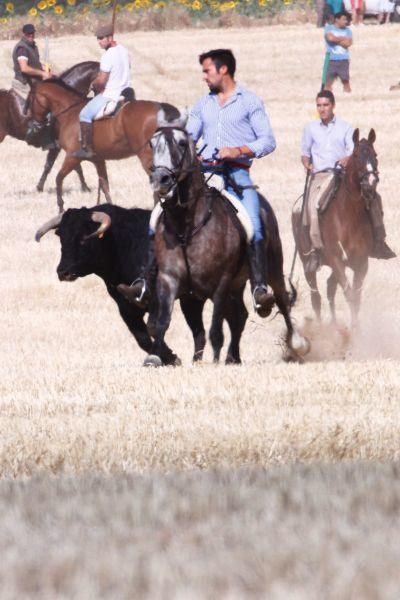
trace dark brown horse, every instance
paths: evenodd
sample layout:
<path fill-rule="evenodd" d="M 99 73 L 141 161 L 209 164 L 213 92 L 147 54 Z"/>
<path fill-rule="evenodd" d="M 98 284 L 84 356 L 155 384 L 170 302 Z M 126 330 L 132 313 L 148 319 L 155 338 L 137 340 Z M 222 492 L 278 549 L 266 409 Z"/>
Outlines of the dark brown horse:
<path fill-rule="evenodd" d="M 156 228 L 155 249 L 158 266 L 155 307 L 150 311 L 149 326 L 154 339 L 153 349 L 145 364 L 160 365 L 161 350 L 165 334 L 169 326 L 174 302 L 179 297 L 186 318 L 194 332 L 195 350 L 193 360 L 202 359 L 205 340 L 202 312 L 206 299 L 212 299 L 214 305 L 210 333 L 210 338 L 213 349 L 214 361 L 218 362 L 223 343 L 222 320 L 227 320 L 231 333 L 231 339 L 226 359 L 226 363 L 241 363 L 239 345 L 248 314 L 243 299 L 243 292 L 249 275 L 246 258 L 246 241 L 233 211 L 219 192 L 206 186 L 191 138 L 184 130 L 182 121 L 168 125 L 160 118 L 160 126 L 151 142 L 153 157 L 152 171 L 150 180 L 154 191 L 162 200 L 163 213 Z M 287 324 L 287 342 L 292 359 L 299 359 L 299 355 L 308 351 L 308 343 L 294 329 L 290 316 L 290 298 L 284 283 L 282 250 L 277 221 L 271 207 L 265 199 L 261 198 L 262 216 L 265 231 L 268 272 L 267 279 L 273 290 L 276 304 Z"/>
<path fill-rule="evenodd" d="M 95 121 L 94 128 L 93 144 L 96 155 L 91 161 L 95 165 L 99 178 L 100 185 L 105 194 L 108 201 L 110 201 L 108 181 L 105 160 L 121 159 L 137 155 L 148 174 L 151 164 L 151 152 L 149 141 L 157 127 L 157 114 L 161 106 L 171 118 L 176 118 L 179 113 L 176 108 L 170 105 L 151 101 L 138 100 L 126 103 L 114 116 Z M 79 137 L 79 112 L 87 101 L 67 86 L 58 81 L 49 80 L 44 82 L 37 83 L 32 90 L 30 100 L 32 113 L 38 122 L 44 122 L 47 114 L 51 112 L 56 123 L 59 144 L 66 151 L 67 155 L 56 178 L 57 198 L 59 210 L 63 211 L 62 186 L 63 180 L 67 174 L 79 164 L 80 160 L 71 154 L 80 148 Z"/>
<path fill-rule="evenodd" d="M 331 201 L 326 210 L 320 217 L 320 228 L 324 246 L 322 254 L 323 264 L 331 268 L 331 273 L 327 281 L 327 294 L 332 320 L 336 320 L 335 297 L 338 283 L 342 288 L 346 299 L 350 307 L 352 324 L 356 326 L 360 304 L 362 287 L 368 268 L 368 259 L 373 243 L 372 229 L 367 210 L 367 202 L 374 199 L 378 178 L 378 167 L 377 156 L 373 146 L 376 138 L 375 131 L 371 129 L 367 139 L 359 139 L 359 131 L 357 128 L 353 133 L 354 150 L 346 168 L 335 196 Z M 303 226 L 300 211 L 294 211 L 292 215 L 292 224 L 296 247 L 303 264 L 306 279 L 311 291 L 311 302 L 317 318 L 321 319 L 321 297 L 317 285 L 317 277 L 315 272 L 306 272 L 305 265 L 310 248 L 310 244 L 307 232 Z M 353 270 L 353 280 L 351 285 L 346 275 L 346 266 Z"/>
<path fill-rule="evenodd" d="M 20 140 L 25 140 L 30 117 L 25 114 L 25 102 L 12 90 L 0 90 L 0 144 L 7 135 Z M 98 74 L 99 68 L 99 63 L 95 61 L 85 61 L 69 68 L 60 75 L 60 79 L 73 88 L 85 98 L 92 82 Z M 38 191 L 43 191 L 45 181 L 54 164 L 55 161 L 59 154 L 60 149 L 56 147 L 48 151 L 44 169 L 39 181 L 36 187 Z M 81 166 L 77 165 L 76 170 L 80 180 L 82 191 L 90 191 L 85 182 Z"/>

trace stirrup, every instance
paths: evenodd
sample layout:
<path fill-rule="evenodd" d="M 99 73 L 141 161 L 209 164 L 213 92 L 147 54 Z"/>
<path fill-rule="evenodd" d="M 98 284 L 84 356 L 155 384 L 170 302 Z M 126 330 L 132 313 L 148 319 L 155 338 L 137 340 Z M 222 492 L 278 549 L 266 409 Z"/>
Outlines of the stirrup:
<path fill-rule="evenodd" d="M 82 160 L 87 159 L 89 160 L 95 157 L 96 155 L 94 151 L 90 149 L 90 150 L 86 148 L 80 148 L 80 149 L 72 153 L 72 157 L 78 158 Z"/>
<path fill-rule="evenodd" d="M 134 288 L 136 284 L 141 283 L 141 290 L 140 294 L 134 299 L 139 303 L 142 302 L 145 295 L 147 291 L 147 287 L 146 280 L 147 279 L 139 277 L 132 282 L 129 287 Z"/>

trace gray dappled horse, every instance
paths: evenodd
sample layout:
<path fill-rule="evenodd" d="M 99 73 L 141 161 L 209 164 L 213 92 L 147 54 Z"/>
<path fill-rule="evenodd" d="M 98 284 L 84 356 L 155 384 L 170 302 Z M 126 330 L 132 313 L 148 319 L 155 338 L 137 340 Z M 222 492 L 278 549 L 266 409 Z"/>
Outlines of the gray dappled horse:
<path fill-rule="evenodd" d="M 162 110 L 158 115 L 158 129 L 151 139 L 153 162 L 150 179 L 154 193 L 160 198 L 163 211 L 156 228 L 155 241 L 155 252 L 158 265 L 156 288 L 156 302 L 150 312 L 149 324 L 154 341 L 153 349 L 144 364 L 160 365 L 160 348 L 169 325 L 174 301 L 179 298 L 187 320 L 192 322 L 192 330 L 196 331 L 194 360 L 201 360 L 205 344 L 205 333 L 202 318 L 203 307 L 208 298 L 214 303 L 210 333 L 214 361 L 218 363 L 223 342 L 223 319 L 227 320 L 232 335 L 226 358 L 226 363 L 240 363 L 240 340 L 248 314 L 243 299 L 243 293 L 249 274 L 246 259 L 246 241 L 243 232 L 229 203 L 217 190 L 206 186 L 193 141 L 183 128 L 186 121 L 186 115 L 172 123 L 164 120 Z M 265 249 L 267 256 L 267 280 L 273 291 L 276 305 L 283 316 L 287 327 L 287 360 L 299 360 L 309 349 L 308 341 L 295 331 L 290 315 L 290 297 L 284 283 L 282 250 L 277 221 L 272 209 L 264 198 L 260 196 L 262 221 L 265 229 Z"/>

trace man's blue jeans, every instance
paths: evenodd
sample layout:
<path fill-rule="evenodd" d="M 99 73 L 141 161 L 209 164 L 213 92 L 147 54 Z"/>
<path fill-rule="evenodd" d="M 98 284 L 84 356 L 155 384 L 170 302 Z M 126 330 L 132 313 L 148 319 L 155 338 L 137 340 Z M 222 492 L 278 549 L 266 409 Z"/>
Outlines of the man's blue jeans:
<path fill-rule="evenodd" d="M 79 116 L 79 120 L 82 122 L 91 123 L 94 119 L 94 118 L 101 109 L 103 107 L 110 101 L 110 99 L 99 94 L 89 101 L 80 112 Z"/>
<path fill-rule="evenodd" d="M 263 232 L 260 214 L 260 205 L 257 191 L 254 187 L 242 190 L 242 197 L 239 196 L 229 184 L 229 177 L 233 179 L 238 186 L 252 186 L 254 185 L 250 177 L 250 174 L 248 169 L 237 167 L 229 167 L 229 176 L 224 178 L 227 191 L 233 194 L 242 202 L 250 217 L 254 230 L 254 241 L 256 242 L 263 239 Z"/>

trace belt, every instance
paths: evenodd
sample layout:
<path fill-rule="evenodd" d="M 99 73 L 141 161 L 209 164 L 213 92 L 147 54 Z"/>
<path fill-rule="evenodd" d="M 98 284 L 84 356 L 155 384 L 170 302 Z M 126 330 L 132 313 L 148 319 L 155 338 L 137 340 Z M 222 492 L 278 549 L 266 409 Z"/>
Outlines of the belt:
<path fill-rule="evenodd" d="M 209 166 L 212 167 L 221 167 L 226 166 L 234 168 L 240 168 L 248 170 L 250 169 L 250 165 L 241 163 L 237 161 L 227 160 L 215 160 L 209 159 L 211 160 L 203 160 L 201 164 L 205 167 Z"/>

